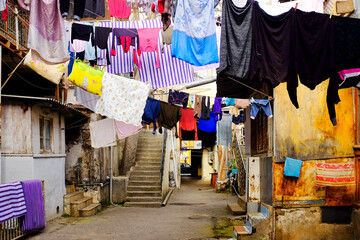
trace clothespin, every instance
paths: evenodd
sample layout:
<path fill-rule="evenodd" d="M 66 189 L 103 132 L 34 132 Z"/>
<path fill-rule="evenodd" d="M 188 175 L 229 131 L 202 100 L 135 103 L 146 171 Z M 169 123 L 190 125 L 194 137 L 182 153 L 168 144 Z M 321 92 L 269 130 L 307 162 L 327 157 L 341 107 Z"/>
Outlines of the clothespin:
<path fill-rule="evenodd" d="M 330 14 L 329 18 L 331 19 L 334 11 L 335 7 L 333 7 Z"/>
<path fill-rule="evenodd" d="M 298 5 L 298 3 L 296 3 L 295 7 L 294 12 L 296 12 Z"/>
<path fill-rule="evenodd" d="M 271 96 L 269 96 L 268 99 L 270 101 L 274 100 L 276 99 Z"/>

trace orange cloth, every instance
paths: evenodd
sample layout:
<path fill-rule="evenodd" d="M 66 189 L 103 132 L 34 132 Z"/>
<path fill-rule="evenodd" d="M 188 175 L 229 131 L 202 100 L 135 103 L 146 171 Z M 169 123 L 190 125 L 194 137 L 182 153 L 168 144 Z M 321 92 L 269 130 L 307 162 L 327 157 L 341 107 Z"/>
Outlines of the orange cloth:
<path fill-rule="evenodd" d="M 195 131 L 195 140 L 198 140 L 198 134 L 197 129 L 196 120 L 194 116 L 194 109 L 189 109 L 189 108 L 187 109 L 181 109 L 181 116 L 179 126 L 179 136 L 181 139 L 181 130 L 190 131 Z"/>

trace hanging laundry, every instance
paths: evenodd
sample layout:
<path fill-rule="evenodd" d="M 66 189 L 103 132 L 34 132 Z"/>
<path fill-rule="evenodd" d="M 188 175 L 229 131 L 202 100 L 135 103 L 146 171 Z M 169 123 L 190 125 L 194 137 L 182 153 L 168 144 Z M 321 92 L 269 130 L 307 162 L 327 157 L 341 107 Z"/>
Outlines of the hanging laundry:
<path fill-rule="evenodd" d="M 124 53 L 128 53 L 130 49 L 130 46 L 137 47 L 138 49 L 139 45 L 139 37 L 137 29 L 133 29 L 117 28 L 112 30 L 113 39 L 111 53 L 112 56 L 116 56 L 116 54 L 115 39 L 117 45 L 121 45 Z M 134 58 L 135 64 L 136 62 L 136 57 L 135 48 L 133 50 Z"/>
<path fill-rule="evenodd" d="M 159 0 L 158 3 L 159 11 L 161 14 L 161 20 L 163 24 L 163 31 L 167 30 L 168 28 L 171 24 L 171 0 Z"/>
<path fill-rule="evenodd" d="M 128 7 L 132 7 L 133 4 L 135 8 L 142 8 L 146 15 L 148 15 L 150 13 L 152 6 L 152 4 L 156 1 L 154 0 L 127 0 L 127 5 Z"/>
<path fill-rule="evenodd" d="M 214 7 L 214 0 L 204 0 L 202 3 L 195 0 L 178 0 L 176 11 L 176 15 L 174 23 L 174 27 L 172 45 L 172 56 L 184 60 L 184 61 L 196 66 L 201 66 L 219 62 L 217 41 L 216 38 Z"/>
<path fill-rule="evenodd" d="M 294 159 L 287 157 L 286 157 L 284 169 L 284 175 L 287 176 L 292 177 L 296 177 L 296 178 L 300 177 L 300 174 L 303 161 Z"/>
<path fill-rule="evenodd" d="M 180 120 L 181 116 L 181 111 L 180 107 L 179 107 L 167 104 L 169 103 L 160 102 L 160 113 L 158 119 L 159 128 L 159 132 L 162 133 L 162 127 L 166 128 L 171 130 L 172 128 L 176 127 L 178 121 Z M 176 133 L 177 136 L 177 131 L 175 131 Z"/>
<path fill-rule="evenodd" d="M 24 194 L 22 186 L 20 182 L 13 182 L 15 183 L 7 184 L 1 184 L 0 187 L 0 223 L 4 222 L 12 218 L 19 217 L 25 215 L 27 211 L 25 201 Z"/>
<path fill-rule="evenodd" d="M 70 44 L 69 46 L 69 52 L 70 58 L 68 66 L 68 70 L 66 78 L 69 78 L 67 77 L 71 74 L 73 66 L 75 59 L 75 52 L 70 51 Z"/>
<path fill-rule="evenodd" d="M 226 106 L 234 106 L 235 104 L 235 99 L 233 98 L 226 98 Z"/>
<path fill-rule="evenodd" d="M 250 62 L 252 42 L 252 16 L 253 0 L 247 0 L 245 7 L 239 7 L 231 0 L 223 1 L 222 10 L 221 37 L 220 65 L 219 72 L 243 78 L 248 75 Z"/>
<path fill-rule="evenodd" d="M 202 144 L 202 148 L 206 148 L 213 147 L 215 145 L 216 139 L 216 132 L 206 132 L 199 129 L 198 130 L 198 140 L 201 140 Z"/>
<path fill-rule="evenodd" d="M 240 108 L 245 109 L 250 106 L 250 100 L 248 99 L 235 99 L 235 106 L 236 108 Z"/>
<path fill-rule="evenodd" d="M 179 133 L 179 137 L 180 137 L 182 141 L 193 141 L 195 140 L 195 136 L 197 136 L 197 132 L 193 130 L 194 131 L 190 131 L 182 130 L 180 128 Z"/>
<path fill-rule="evenodd" d="M 345 88 L 357 85 L 360 80 L 360 77 L 349 77 L 345 82 L 341 80 L 340 76 L 337 72 L 344 70 L 351 69 L 355 69 L 360 67 L 360 44 L 357 42 L 360 38 L 360 19 L 349 18 L 343 17 L 333 16 L 334 26 L 334 46 L 336 46 L 334 49 L 334 57 L 335 65 L 334 72 L 331 76 L 327 93 L 327 103 L 330 119 L 335 127 L 336 123 L 337 125 L 335 109 L 335 106 L 340 100 L 338 92 L 339 88 Z"/>
<path fill-rule="evenodd" d="M 210 118 L 210 97 L 202 96 L 201 107 L 201 118 L 205 120 L 209 120 Z M 207 100 L 207 105 L 206 103 Z"/>
<path fill-rule="evenodd" d="M 30 0 L 14 0 L 10 1 L 14 7 L 18 7 L 16 8 L 26 11 L 30 11 Z"/>
<path fill-rule="evenodd" d="M 89 61 L 94 60 L 96 60 L 96 50 L 94 44 L 93 46 L 93 41 L 89 40 L 91 41 L 86 42 L 85 45 L 85 53 L 84 58 Z M 91 40 L 93 34 L 91 34 L 90 37 Z"/>
<path fill-rule="evenodd" d="M 142 130 L 142 125 L 136 126 L 132 124 L 127 124 L 121 121 L 115 121 L 115 124 L 118 136 L 119 139 L 123 139 L 125 138 L 133 135 L 136 134 Z"/>
<path fill-rule="evenodd" d="M 35 50 L 39 53 L 42 58 L 51 63 L 61 63 L 67 61 L 69 58 L 68 50 L 68 45 L 66 41 L 65 26 L 58 7 L 58 1 L 54 0 L 39 0 L 31 2 L 31 6 L 29 22 L 28 38 L 28 42 L 27 47 Z"/>
<path fill-rule="evenodd" d="M 142 52 L 155 52 L 157 53 L 156 62 L 156 68 L 160 68 L 160 61 L 159 40 L 159 34 L 160 28 L 145 28 L 141 29 L 138 29 L 139 39 L 139 50 Z M 141 68 L 141 60 L 140 55 L 138 50 L 139 59 L 139 63 L 138 66 L 140 70 Z"/>
<path fill-rule="evenodd" d="M 162 51 L 163 52 L 164 52 L 164 48 L 163 50 L 165 44 L 170 45 L 172 44 L 172 38 L 173 30 L 173 26 L 169 26 L 165 31 L 163 29 L 162 32 L 163 42 L 161 47 Z"/>
<path fill-rule="evenodd" d="M 107 65 L 110 64 L 110 55 L 108 45 L 108 41 L 109 35 L 112 31 L 112 28 L 98 27 L 96 27 L 95 30 L 95 34 L 94 43 L 99 53 L 97 53 L 97 57 L 100 58 L 100 50 L 105 50 L 105 54 L 106 64 L 103 65 Z M 99 60 L 98 63 L 99 65 Z"/>
<path fill-rule="evenodd" d="M 356 185 L 355 180 L 354 163 L 348 164 L 325 164 L 317 163 L 316 166 L 316 185 L 321 186 L 339 187 L 346 186 L 354 186 Z"/>
<path fill-rule="evenodd" d="M 6 0 L 0 0 L 0 11 L 5 11 L 7 7 Z"/>
<path fill-rule="evenodd" d="M 194 117 L 198 119 L 200 118 L 202 110 L 202 96 L 198 95 L 195 95 L 194 113 Z"/>
<path fill-rule="evenodd" d="M 179 105 L 185 109 L 187 108 L 189 96 L 189 93 L 182 92 L 175 90 L 170 89 L 169 91 L 168 98 L 168 103 L 174 105 Z"/>
<path fill-rule="evenodd" d="M 251 110 L 250 117 L 251 119 L 255 119 L 255 118 L 260 110 L 261 109 L 263 110 L 266 115 L 270 118 L 273 116 L 272 113 L 270 102 L 269 100 L 265 99 L 252 99 L 254 98 L 250 99 L 251 106 Z"/>
<path fill-rule="evenodd" d="M 76 87 L 75 85 L 75 90 L 74 95 L 76 99 L 76 101 L 90 110 L 94 112 L 95 112 L 96 105 L 97 103 L 100 98 L 100 96 L 96 95 L 86 91 L 79 87 Z"/>
<path fill-rule="evenodd" d="M 44 201 L 42 183 L 40 180 L 27 180 L 21 182 L 22 187 L 23 189 L 26 206 L 27 212 L 24 217 L 22 227 L 22 231 L 28 231 L 41 229 L 45 227 L 45 214 Z"/>
<path fill-rule="evenodd" d="M 76 39 L 78 40 L 82 40 L 87 42 L 91 40 L 92 39 L 91 37 L 94 31 L 92 25 L 88 25 L 84 24 L 73 23 L 72 25 L 71 34 L 71 42 L 72 42 Z"/>
<path fill-rule="evenodd" d="M 108 0 L 108 5 L 111 18 L 112 17 L 127 19 L 130 17 L 131 11 L 131 7 L 127 5 L 127 4 L 126 0 Z"/>
<path fill-rule="evenodd" d="M 293 8 L 282 14 L 275 16 L 270 15 L 260 8 L 259 3 L 255 1 L 253 8 L 252 28 L 253 30 L 252 49 L 250 67 L 250 75 L 259 79 L 261 82 L 270 81 L 271 85 L 274 87 L 283 82 L 287 82 L 295 77 L 294 68 L 294 54 L 293 38 L 295 26 L 295 12 Z"/>
<path fill-rule="evenodd" d="M 222 98 L 220 97 L 215 97 L 213 109 L 213 111 L 216 115 L 216 121 L 221 120 L 222 118 Z"/>
<path fill-rule="evenodd" d="M 189 96 L 188 103 L 186 108 L 192 108 L 192 110 L 195 103 L 195 95 L 193 94 L 189 94 Z"/>
<path fill-rule="evenodd" d="M 108 117 L 113 118 L 118 121 L 122 121 L 128 124 L 132 124 L 136 126 L 141 125 L 141 121 L 145 106 L 148 95 L 149 90 L 148 86 L 144 83 L 127 78 L 107 73 L 104 73 L 102 81 L 102 89 L 103 93 L 100 100 L 96 106 L 96 112 L 100 114 Z"/>
<path fill-rule="evenodd" d="M 85 0 L 75 0 L 74 3 L 74 19 L 80 21 L 84 14 L 85 6 Z M 70 4 L 70 0 L 60 0 L 60 10 L 63 18 L 69 17 L 68 16 Z"/>
<path fill-rule="evenodd" d="M 171 10 L 172 20 L 174 23 L 175 19 L 177 4 L 178 0 L 171 0 Z"/>
<path fill-rule="evenodd" d="M 229 114 L 224 114 L 222 119 L 223 120 L 219 121 L 217 135 L 218 135 L 218 139 L 217 144 L 219 145 L 228 146 L 232 146 L 232 116 Z"/>
<path fill-rule="evenodd" d="M 142 117 L 142 122 L 149 125 L 149 124 L 153 123 L 154 124 L 154 128 L 153 133 L 154 135 L 156 132 L 157 127 L 156 124 L 156 120 L 158 117 L 160 113 L 160 100 L 158 100 L 148 97 L 145 107 L 143 116 Z"/>
<path fill-rule="evenodd" d="M 24 60 L 24 65 L 28 66 L 29 67 L 41 76 L 50 81 L 56 84 L 58 84 L 62 78 L 64 74 L 69 63 L 69 60 L 63 63 L 54 64 L 46 61 L 47 60 L 42 59 L 40 55 L 34 50 L 30 49 Z"/>
<path fill-rule="evenodd" d="M 85 46 L 87 42 L 88 41 L 74 39 L 70 45 L 70 49 L 71 51 L 76 53 L 80 53 L 85 51 Z"/>
<path fill-rule="evenodd" d="M 209 120 L 205 120 L 201 117 L 199 120 L 198 129 L 203 131 L 206 132 L 216 132 L 216 114 L 212 112 L 210 112 L 210 116 Z"/>
<path fill-rule="evenodd" d="M 92 68 L 94 67 L 89 66 L 86 64 L 81 62 L 80 60 L 76 60 L 73 66 L 73 69 L 71 74 L 68 79 L 72 82 L 77 86 L 91 93 L 96 94 L 100 96 L 102 95 L 102 81 L 104 73 L 103 71 Z"/>
<path fill-rule="evenodd" d="M 338 73 L 340 77 L 343 82 L 338 85 L 341 86 L 347 79 L 355 77 L 359 77 L 360 75 L 360 68 L 356 68 L 354 69 L 348 69 L 340 71 Z M 358 86 L 358 83 L 357 84 Z"/>
<path fill-rule="evenodd" d="M 142 67 L 139 71 L 140 79 L 143 82 L 147 82 L 151 83 L 152 89 L 193 82 L 194 78 L 192 72 L 191 66 L 180 59 L 174 58 L 171 55 L 171 45 L 164 45 L 163 54 L 160 54 L 160 60 L 161 68 L 156 68 L 156 52 L 142 53 Z M 107 72 L 114 74 L 134 72 L 134 58 L 133 54 L 124 53 L 120 46 L 116 46 L 117 56 L 110 56 L 110 64 L 107 68 Z M 161 20 L 157 19 L 158 20 L 133 21 L 100 22 L 98 26 L 112 28 L 160 28 L 162 25 Z M 98 59 L 98 65 L 106 65 L 106 50 L 101 50 Z M 159 38 L 159 44 L 161 47 L 162 39 L 162 35 Z M 109 39 L 109 43 L 112 47 L 112 36 Z"/>
<path fill-rule="evenodd" d="M 334 67 L 334 19 L 329 17 L 328 15 L 311 12 L 307 13 L 300 10 L 295 11 L 295 25 L 296 23 L 294 38 L 294 43 L 295 69 L 299 76 L 300 82 L 312 90 L 323 81 L 330 77 Z M 295 75 L 294 78 L 287 82 L 290 99 L 296 108 L 298 108 L 297 94 L 298 80 Z"/>
<path fill-rule="evenodd" d="M 232 115 L 232 124 L 233 122 L 236 126 L 237 125 L 241 123 L 245 123 L 246 119 L 246 116 L 244 112 L 242 111 L 241 111 L 238 116 Z"/>
<path fill-rule="evenodd" d="M 179 126 L 179 136 L 181 139 L 181 130 L 190 131 L 195 131 L 195 139 L 193 140 L 198 140 L 197 127 L 197 122 L 195 118 L 194 117 L 194 110 L 192 109 L 182 109 L 181 112 L 181 116 Z"/>
<path fill-rule="evenodd" d="M 86 18 L 95 18 L 93 19 L 100 17 L 104 18 L 105 16 L 105 0 L 86 0 L 85 5 L 83 17 Z M 108 2 L 110 2 L 109 0 Z"/>
<path fill-rule="evenodd" d="M 115 123 L 114 119 L 108 118 L 105 119 L 93 122 L 92 121 L 89 125 L 91 140 L 91 145 L 93 148 L 97 148 L 113 146 L 116 144 L 116 140 Z"/>
<path fill-rule="evenodd" d="M 9 15 L 8 11 L 8 7 L 7 4 L 5 10 L 1 11 L 2 16 L 2 20 L 5 21 L 9 20 L 8 19 L 8 15 Z"/>

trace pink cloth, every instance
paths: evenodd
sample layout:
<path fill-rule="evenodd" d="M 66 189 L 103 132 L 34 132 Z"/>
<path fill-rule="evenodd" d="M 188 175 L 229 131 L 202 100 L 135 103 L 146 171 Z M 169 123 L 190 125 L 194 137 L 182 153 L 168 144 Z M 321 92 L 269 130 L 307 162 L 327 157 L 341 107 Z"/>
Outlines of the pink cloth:
<path fill-rule="evenodd" d="M 360 68 L 356 68 L 354 69 L 350 69 L 339 71 L 338 73 L 343 81 L 344 81 L 348 78 L 350 77 L 359 76 L 360 74 Z"/>
<path fill-rule="evenodd" d="M 235 99 L 235 107 L 238 108 L 242 108 L 244 109 L 250 106 L 250 100 L 248 99 Z"/>
<path fill-rule="evenodd" d="M 70 43 L 70 51 L 78 53 L 78 52 L 82 52 L 85 51 L 85 47 L 86 41 L 75 39 L 74 38 L 73 43 Z"/>
<path fill-rule="evenodd" d="M 144 28 L 142 29 L 138 29 L 139 41 L 139 49 L 138 53 L 139 57 L 141 53 L 140 51 L 145 52 L 157 52 L 156 64 L 156 68 L 160 68 L 160 62 L 159 57 L 160 59 L 158 43 L 159 33 L 161 29 L 162 28 Z M 140 56 L 139 58 L 139 69 L 141 69 Z"/>
<path fill-rule="evenodd" d="M 124 18 L 128 19 L 130 17 L 131 11 L 131 7 L 128 7 L 127 4 L 126 0 L 108 0 L 108 5 L 111 18 L 112 17 L 120 18 Z"/>
<path fill-rule="evenodd" d="M 142 127 L 142 125 L 136 126 L 132 124 L 127 124 L 121 121 L 117 121 L 115 120 L 116 129 L 118 134 L 119 139 L 123 139 L 127 137 L 131 136 L 141 131 Z"/>

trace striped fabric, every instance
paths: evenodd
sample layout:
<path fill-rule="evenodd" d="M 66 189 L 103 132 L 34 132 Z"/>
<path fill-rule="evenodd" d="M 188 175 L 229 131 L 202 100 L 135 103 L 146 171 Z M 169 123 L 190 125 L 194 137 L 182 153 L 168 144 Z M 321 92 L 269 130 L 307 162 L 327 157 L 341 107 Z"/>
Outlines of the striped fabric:
<path fill-rule="evenodd" d="M 1 184 L 0 187 L 0 223 L 10 219 L 24 215 L 27 212 L 25 202 L 24 194 L 22 186 L 20 182 L 13 182 L 15 183 L 7 184 Z"/>
<path fill-rule="evenodd" d="M 24 192 L 27 211 L 23 221 L 22 230 L 25 231 L 40 229 L 45 227 L 45 221 L 44 202 L 42 188 L 42 182 L 39 180 L 29 180 L 27 181 L 22 181 L 23 190 Z"/>
<path fill-rule="evenodd" d="M 171 45 L 164 45 L 164 53 L 160 54 L 160 68 L 156 68 L 156 52 L 149 52 L 151 53 L 143 52 L 141 55 L 141 68 L 139 71 L 141 82 L 150 82 L 153 89 L 193 82 L 193 75 L 191 65 L 171 56 Z M 110 56 L 110 62 L 111 64 L 107 66 L 107 72 L 114 74 L 133 72 L 134 70 L 133 50 L 131 48 L 128 53 L 124 53 L 122 46 L 118 45 L 116 47 L 116 56 Z M 102 22 L 98 25 L 102 27 L 125 28 L 157 28 L 162 27 L 162 23 L 160 19 L 155 20 L 135 21 Z M 98 65 L 106 65 L 106 50 L 100 50 L 100 57 L 98 60 Z M 108 40 L 108 45 L 111 50 L 112 44 L 112 33 L 110 33 Z M 159 44 L 162 44 L 162 35 L 159 36 Z"/>
<path fill-rule="evenodd" d="M 355 185 L 355 183 L 354 164 L 316 164 L 317 169 L 316 174 L 316 182 L 318 186 L 351 186 Z"/>

